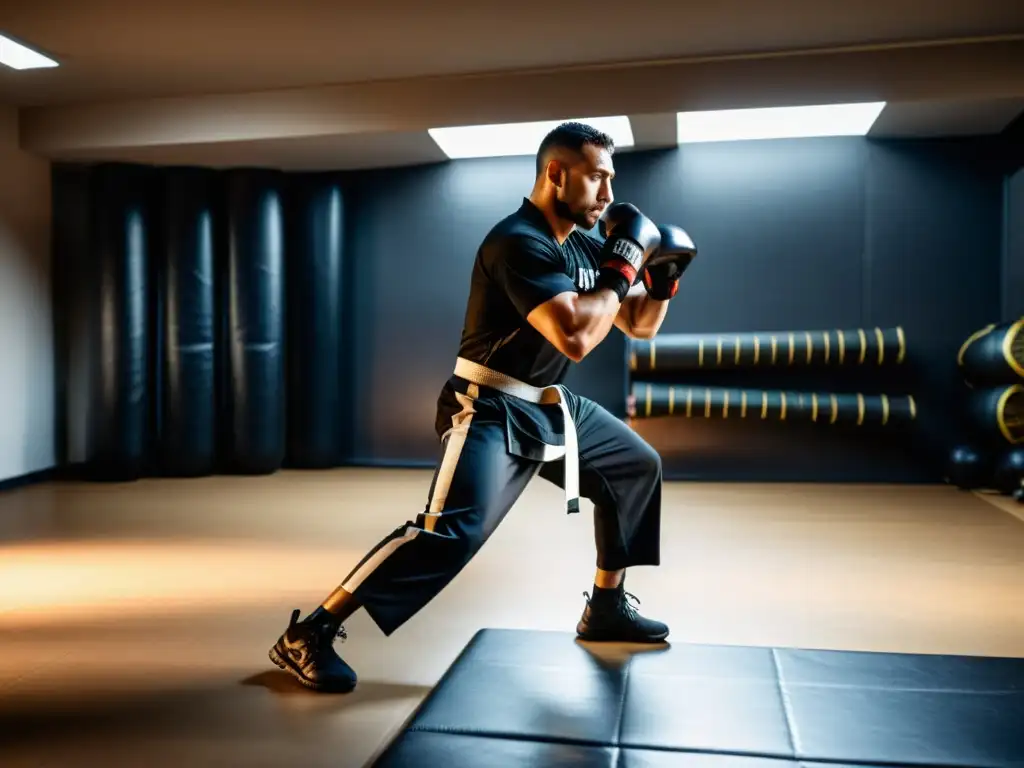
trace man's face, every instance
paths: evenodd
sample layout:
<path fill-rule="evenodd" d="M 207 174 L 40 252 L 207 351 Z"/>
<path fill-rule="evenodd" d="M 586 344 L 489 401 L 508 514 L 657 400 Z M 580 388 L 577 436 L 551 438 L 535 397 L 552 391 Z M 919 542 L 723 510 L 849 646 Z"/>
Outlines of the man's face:
<path fill-rule="evenodd" d="M 561 218 L 571 221 L 580 227 L 589 230 L 595 226 L 604 210 L 613 200 L 611 184 L 615 174 L 611 154 L 605 149 L 587 144 L 584 148 L 578 160 L 563 167 L 562 186 L 558 189 L 556 211 Z"/>

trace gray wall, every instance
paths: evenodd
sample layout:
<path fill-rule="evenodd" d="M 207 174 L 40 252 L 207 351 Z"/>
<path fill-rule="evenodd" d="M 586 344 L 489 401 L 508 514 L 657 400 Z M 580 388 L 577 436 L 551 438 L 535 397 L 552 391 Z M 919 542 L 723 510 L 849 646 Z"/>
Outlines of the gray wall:
<path fill-rule="evenodd" d="M 0 352 L 0 402 L 4 406 L 0 423 L 0 482 L 54 467 L 54 360 L 51 306 L 49 232 L 51 212 L 49 163 L 24 152 L 19 149 L 17 109 L 0 105 Z"/>
<path fill-rule="evenodd" d="M 897 441 L 782 425 L 666 420 L 638 424 L 637 429 L 662 452 L 669 476 L 706 479 L 933 480 L 944 442 L 954 439 L 955 420 L 947 417 L 960 391 L 954 361 L 959 344 L 975 329 L 998 318 L 1002 263 L 1003 169 L 994 150 L 984 142 L 874 143 L 856 137 L 806 140 L 693 145 L 661 152 L 621 153 L 617 158 L 616 198 L 633 201 L 656 220 L 680 224 L 689 230 L 702 250 L 666 320 L 664 332 L 712 332 L 903 326 L 908 336 L 912 362 L 922 379 L 905 385 L 917 395 L 922 415 L 909 448 Z M 532 158 L 501 158 L 356 174 L 348 179 L 349 262 L 352 266 L 353 459 L 368 464 L 431 464 L 438 455 L 432 428 L 436 395 L 454 362 L 476 246 L 489 228 L 518 205 L 533 181 Z M 569 385 L 621 414 L 624 406 L 625 342 L 615 330 L 605 345 L 573 370 Z"/>

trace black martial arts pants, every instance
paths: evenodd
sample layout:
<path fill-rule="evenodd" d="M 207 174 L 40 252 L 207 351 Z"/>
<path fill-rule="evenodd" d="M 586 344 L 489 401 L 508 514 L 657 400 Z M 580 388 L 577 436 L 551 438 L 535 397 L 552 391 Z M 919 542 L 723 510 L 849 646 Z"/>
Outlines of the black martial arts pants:
<path fill-rule="evenodd" d="M 481 387 L 472 398 L 447 385 L 439 401 L 439 432 L 442 438 L 442 455 L 434 474 L 425 511 L 394 530 L 374 547 L 349 574 L 341 587 L 355 596 L 385 635 L 390 635 L 439 593 L 467 564 L 489 538 L 536 474 L 563 487 L 564 460 L 544 461 L 525 457 L 532 452 L 518 449 L 544 429 L 536 406 Z M 569 392 L 568 402 L 578 434 L 580 495 L 593 502 L 597 568 L 613 571 L 632 566 L 659 564 L 662 469 L 659 454 L 625 424 L 595 402 Z"/>

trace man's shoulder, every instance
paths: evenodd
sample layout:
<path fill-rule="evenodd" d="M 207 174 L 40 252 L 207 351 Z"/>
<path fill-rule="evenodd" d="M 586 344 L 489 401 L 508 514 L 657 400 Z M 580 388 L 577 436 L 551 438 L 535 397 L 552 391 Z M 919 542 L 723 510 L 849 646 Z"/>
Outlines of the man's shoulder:
<path fill-rule="evenodd" d="M 484 238 L 481 247 L 484 251 L 507 258 L 518 254 L 535 253 L 555 258 L 560 255 L 552 240 L 533 222 L 519 212 L 514 212 L 504 218 L 493 226 Z"/>
<path fill-rule="evenodd" d="M 534 220 L 521 209 L 510 213 L 495 224 L 488 233 L 487 239 L 502 238 L 533 237 L 547 239 L 545 234 Z"/>

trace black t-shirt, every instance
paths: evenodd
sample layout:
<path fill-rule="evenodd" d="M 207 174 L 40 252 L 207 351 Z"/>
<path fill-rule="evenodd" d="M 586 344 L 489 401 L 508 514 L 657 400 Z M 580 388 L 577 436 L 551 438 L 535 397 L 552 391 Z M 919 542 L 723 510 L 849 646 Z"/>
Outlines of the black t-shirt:
<path fill-rule="evenodd" d="M 536 307 L 566 290 L 584 293 L 594 289 L 602 242 L 585 232 L 574 230 L 563 243 L 559 244 L 542 212 L 527 198 L 519 209 L 495 225 L 482 242 L 473 267 L 470 292 L 459 353 L 463 357 L 535 386 L 547 386 L 563 382 L 571 361 L 529 324 L 525 317 Z"/>

